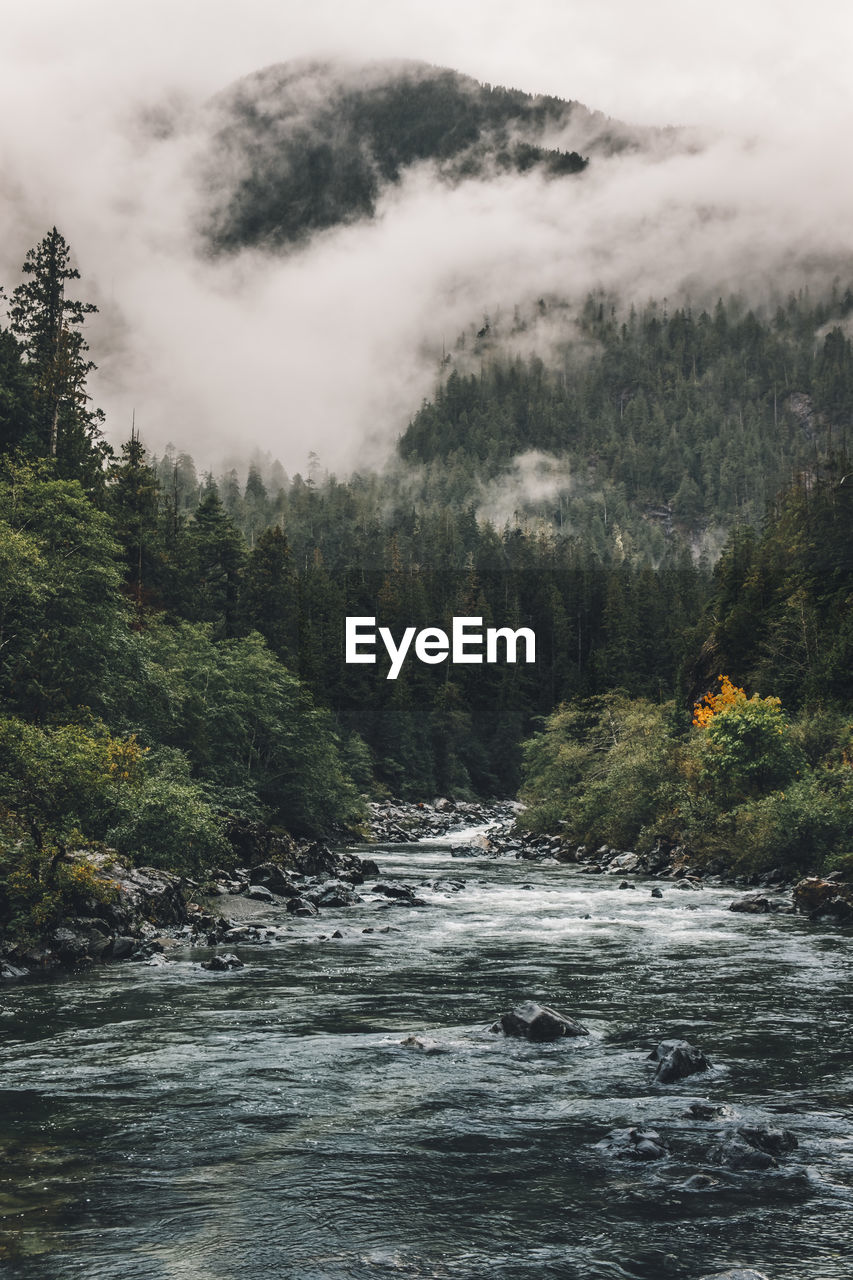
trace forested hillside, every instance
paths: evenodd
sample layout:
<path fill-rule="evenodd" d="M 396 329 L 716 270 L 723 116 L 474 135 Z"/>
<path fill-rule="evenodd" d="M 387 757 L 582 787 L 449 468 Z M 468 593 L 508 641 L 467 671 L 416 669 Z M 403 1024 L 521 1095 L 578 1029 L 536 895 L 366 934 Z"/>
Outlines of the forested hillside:
<path fill-rule="evenodd" d="M 55 228 L 28 256 L 0 335 L 0 579 L 0 789 L 7 913 L 44 899 L 38 869 L 73 841 L 107 841 L 131 858 L 195 870 L 229 857 L 228 824 L 251 818 L 310 834 L 360 822 L 363 795 L 514 795 L 523 772 L 529 823 L 623 842 L 701 833 L 719 850 L 734 838 L 754 849 L 754 826 L 785 807 L 764 798 L 786 784 L 808 791 L 788 820 L 798 858 L 809 838 L 826 850 L 845 836 L 853 635 L 849 439 L 853 385 L 848 291 L 822 300 L 798 296 L 767 316 L 726 298 L 709 314 L 651 304 L 640 313 L 591 298 L 577 319 L 577 339 L 553 366 L 482 350 L 480 371 L 445 370 L 432 402 L 418 409 L 388 469 L 337 480 L 310 458 L 307 476 L 289 476 L 270 458 L 215 478 L 175 449 L 152 459 L 135 432 L 115 454 L 85 391 L 90 359 L 68 246 Z M 481 617 L 485 626 L 530 627 L 538 637 L 536 665 L 405 665 L 398 680 L 387 680 L 387 664 L 347 666 L 342 649 L 346 616 L 374 616 L 393 631 L 449 624 L 458 615 Z M 738 702 L 801 717 L 763 725 L 792 744 L 757 789 L 753 774 L 712 777 L 691 725 L 692 703 L 714 688 L 722 671 L 746 690 Z M 747 817 L 720 819 L 722 795 L 737 795 Z M 624 725 L 654 750 L 620 752 Z M 713 569 L 710 530 L 726 545 Z"/>
<path fill-rule="evenodd" d="M 567 477 L 566 498 L 610 490 L 618 524 L 624 524 L 624 507 L 696 534 L 709 524 L 761 523 L 766 506 L 797 472 L 850 447 L 853 397 L 853 355 L 843 327 L 853 311 L 853 293 L 837 291 L 827 300 L 791 295 L 772 312 L 750 309 L 740 297 L 721 298 L 710 312 L 652 302 L 640 311 L 605 296 L 589 298 L 575 321 L 564 319 L 565 337 L 550 366 L 539 359 L 500 359 L 500 337 L 514 338 L 531 324 L 516 316 L 505 334 L 494 321 L 447 357 L 459 365 L 415 416 L 399 443 L 402 458 L 427 464 L 437 459 L 461 470 L 470 486 L 475 476 L 492 478 L 511 470 L 514 459 L 534 449 L 560 459 Z M 540 323 L 567 310 L 541 301 L 536 318 Z"/>

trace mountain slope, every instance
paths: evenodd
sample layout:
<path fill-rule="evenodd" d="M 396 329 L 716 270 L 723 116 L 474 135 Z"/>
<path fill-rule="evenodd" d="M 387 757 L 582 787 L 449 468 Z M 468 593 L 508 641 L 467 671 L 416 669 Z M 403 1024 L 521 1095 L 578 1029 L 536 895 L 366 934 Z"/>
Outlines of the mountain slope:
<path fill-rule="evenodd" d="M 497 172 L 537 170 L 558 179 L 581 172 L 589 162 L 575 148 L 607 154 L 642 145 L 665 131 L 631 129 L 571 101 L 485 85 L 455 71 L 416 63 L 383 62 L 357 66 L 327 62 L 295 62 L 271 66 L 247 77 L 218 96 L 213 105 L 215 122 L 206 175 L 213 207 L 203 232 L 214 251 L 232 251 L 248 245 L 279 248 L 300 242 L 318 230 L 372 216 L 383 190 L 398 182 L 412 165 L 432 161 L 448 183 Z"/>

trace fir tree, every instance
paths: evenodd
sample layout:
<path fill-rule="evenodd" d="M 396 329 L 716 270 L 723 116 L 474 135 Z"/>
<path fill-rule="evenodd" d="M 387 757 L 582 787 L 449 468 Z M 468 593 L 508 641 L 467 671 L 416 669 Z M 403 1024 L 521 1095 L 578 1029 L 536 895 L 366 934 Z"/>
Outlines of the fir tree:
<path fill-rule="evenodd" d="M 93 481 L 107 448 L 99 443 L 102 412 L 87 408 L 86 378 L 96 365 L 85 357 L 89 348 L 81 332 L 85 316 L 97 311 L 95 305 L 66 296 L 66 283 L 80 278 L 77 270 L 70 265 L 70 248 L 55 226 L 36 247 L 28 251 L 21 271 L 30 278 L 13 291 L 10 312 L 13 332 L 19 340 L 33 380 L 33 400 L 38 453 L 57 458 L 63 474 Z"/>

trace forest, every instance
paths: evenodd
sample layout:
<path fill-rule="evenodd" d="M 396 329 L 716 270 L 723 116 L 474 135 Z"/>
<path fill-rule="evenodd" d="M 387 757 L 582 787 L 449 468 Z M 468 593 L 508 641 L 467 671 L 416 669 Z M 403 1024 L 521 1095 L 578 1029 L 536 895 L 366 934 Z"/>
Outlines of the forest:
<path fill-rule="evenodd" d="M 759 310 L 732 296 L 703 311 L 593 296 L 577 307 L 543 298 L 530 316 L 474 324 L 437 368 L 435 394 L 415 412 L 385 470 L 334 477 L 311 455 L 304 477 L 256 454 L 245 473 L 203 474 L 179 447 L 151 456 L 136 431 L 114 451 L 86 389 L 91 363 L 70 248 L 55 227 L 27 255 L 0 337 L 0 919 L 32 928 L 62 911 L 64 850 L 106 844 L 131 860 L 197 875 L 232 858 L 228 825 L 242 818 L 308 836 L 362 831 L 368 797 L 523 797 L 525 826 L 625 848 L 688 842 L 698 854 L 729 868 L 821 868 L 853 851 L 853 695 L 852 351 L 847 331 L 853 298 L 848 288 L 814 299 L 806 291 Z M 407 664 L 399 679 L 343 661 L 344 618 L 368 614 L 393 629 L 449 624 L 453 615 L 482 616 L 484 626 L 531 627 L 537 636 L 537 664 L 458 667 Z M 565 335 L 552 360 L 512 355 L 502 338 L 556 315 Z"/>

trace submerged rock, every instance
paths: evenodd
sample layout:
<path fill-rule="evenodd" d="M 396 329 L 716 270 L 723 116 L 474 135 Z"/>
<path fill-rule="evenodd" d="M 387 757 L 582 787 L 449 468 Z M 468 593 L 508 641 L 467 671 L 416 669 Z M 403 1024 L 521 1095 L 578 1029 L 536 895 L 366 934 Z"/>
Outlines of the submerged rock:
<path fill-rule="evenodd" d="M 672 1190 L 677 1190 L 689 1192 L 701 1192 L 720 1186 L 719 1181 L 707 1174 L 694 1174 L 689 1177 L 683 1182 L 675 1185 Z"/>
<path fill-rule="evenodd" d="M 703 1120 L 709 1120 L 723 1113 L 722 1107 L 700 1102 L 694 1102 L 688 1106 L 687 1110 L 683 1114 L 683 1118 Z"/>
<path fill-rule="evenodd" d="M 778 1167 L 778 1161 L 769 1153 L 756 1148 L 736 1136 L 732 1135 L 710 1150 L 707 1158 L 712 1162 L 735 1171 L 763 1171 Z"/>
<path fill-rule="evenodd" d="M 627 1158 L 638 1161 L 650 1161 L 664 1158 L 668 1153 L 666 1144 L 657 1131 L 637 1128 L 611 1131 L 603 1141 L 597 1144 L 598 1149 L 621 1158 Z"/>
<path fill-rule="evenodd" d="M 737 1131 L 738 1135 L 751 1146 L 759 1150 L 776 1157 L 788 1154 L 799 1146 L 796 1136 L 791 1131 L 773 1126 L 740 1126 Z"/>
<path fill-rule="evenodd" d="M 437 1054 L 447 1052 L 447 1048 L 431 1038 L 412 1035 L 400 1042 L 401 1046 L 406 1049 L 427 1054 Z"/>
<path fill-rule="evenodd" d="M 709 1070 L 711 1065 L 702 1051 L 684 1040 L 673 1039 L 660 1042 L 647 1059 L 658 1063 L 654 1077 L 656 1082 L 664 1084 L 672 1083 L 691 1075 Z"/>
<path fill-rule="evenodd" d="M 502 1031 L 506 1036 L 524 1038 L 535 1043 L 550 1042 L 568 1036 L 583 1036 L 589 1034 L 588 1029 L 575 1020 L 550 1008 L 528 1000 L 501 1016 L 500 1020 L 490 1029 L 494 1032 Z"/>
<path fill-rule="evenodd" d="M 726 1271 L 700 1277 L 700 1280 L 768 1280 L 766 1274 L 751 1269 L 735 1268 Z"/>

